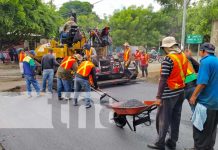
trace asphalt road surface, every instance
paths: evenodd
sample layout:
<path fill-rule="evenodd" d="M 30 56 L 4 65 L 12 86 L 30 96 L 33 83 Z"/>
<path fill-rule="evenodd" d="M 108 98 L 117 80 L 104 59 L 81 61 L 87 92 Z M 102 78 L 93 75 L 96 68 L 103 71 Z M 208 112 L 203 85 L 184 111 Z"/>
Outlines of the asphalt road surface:
<path fill-rule="evenodd" d="M 94 105 L 91 109 L 86 110 L 83 105 L 83 100 L 78 101 L 82 105 L 79 107 L 74 107 L 72 102 L 58 101 L 56 94 L 51 95 L 47 94 L 40 97 L 33 96 L 32 98 L 28 99 L 25 93 L 0 93 L 0 141 L 6 150 L 116 150 L 149 150 L 146 145 L 149 143 L 154 141 L 156 137 L 155 122 L 155 118 L 156 110 L 151 113 L 152 122 L 152 126 L 139 125 L 136 132 L 130 131 L 127 125 L 123 129 L 116 127 L 114 123 L 111 119 L 112 111 L 99 104 L 99 95 L 95 93 L 92 93 Z M 103 89 L 103 90 L 121 101 L 132 99 L 145 100 L 153 100 L 157 91 L 157 86 L 158 85 L 144 82 L 139 82 L 135 84 L 112 87 Z M 177 149 L 182 150 L 185 148 L 190 148 L 193 146 L 192 131 L 192 125 L 190 121 L 191 113 L 188 103 L 185 100 L 183 107 L 179 140 L 177 144 Z M 218 150 L 218 145 L 214 148 Z M 131 118 L 127 119 L 131 122 Z"/>

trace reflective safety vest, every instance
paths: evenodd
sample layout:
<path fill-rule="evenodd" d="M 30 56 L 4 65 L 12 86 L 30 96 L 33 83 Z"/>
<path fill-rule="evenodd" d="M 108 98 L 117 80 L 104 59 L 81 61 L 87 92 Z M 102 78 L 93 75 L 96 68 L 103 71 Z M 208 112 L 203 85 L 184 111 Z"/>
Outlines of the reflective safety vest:
<path fill-rule="evenodd" d="M 90 60 L 91 60 L 92 50 L 92 48 L 89 49 L 91 50 L 86 50 L 85 54 L 86 52 L 86 55 L 87 59 Z"/>
<path fill-rule="evenodd" d="M 64 58 L 60 66 L 65 69 L 67 70 L 71 69 L 73 65 L 76 61 L 76 59 L 71 56 L 68 56 Z"/>
<path fill-rule="evenodd" d="M 124 50 L 124 61 L 128 61 L 129 60 L 130 48 L 128 48 Z"/>
<path fill-rule="evenodd" d="M 26 54 L 25 52 L 20 52 L 19 57 L 19 62 L 23 62 L 24 58 L 25 58 Z"/>
<path fill-rule="evenodd" d="M 83 61 L 79 66 L 77 70 L 77 74 L 78 74 L 84 77 L 88 77 L 89 76 L 91 71 L 94 66 L 95 68 L 95 66 L 92 62 L 88 61 Z"/>
<path fill-rule="evenodd" d="M 135 55 L 135 60 L 140 60 L 141 54 L 140 52 L 136 52 Z"/>
<path fill-rule="evenodd" d="M 187 72 L 188 63 L 188 59 L 186 57 L 184 53 L 179 53 L 181 54 L 169 54 L 166 56 L 170 57 L 173 62 L 174 65 L 171 73 L 167 80 L 167 84 L 170 89 L 173 90 L 183 88 L 185 87 L 185 79 Z"/>
<path fill-rule="evenodd" d="M 193 81 L 197 79 L 197 75 L 195 71 L 191 62 L 189 61 L 188 60 L 187 74 L 186 73 L 185 83 L 188 83 Z"/>

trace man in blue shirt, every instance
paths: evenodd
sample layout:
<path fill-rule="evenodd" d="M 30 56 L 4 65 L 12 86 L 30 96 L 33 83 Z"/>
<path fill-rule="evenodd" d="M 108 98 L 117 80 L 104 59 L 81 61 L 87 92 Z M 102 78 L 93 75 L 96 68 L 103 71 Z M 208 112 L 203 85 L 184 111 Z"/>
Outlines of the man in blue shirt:
<path fill-rule="evenodd" d="M 29 51 L 31 52 L 27 53 L 28 55 L 24 58 L 23 63 L 24 75 L 26 82 L 26 86 L 28 94 L 29 99 L 31 97 L 32 97 L 31 93 L 32 89 L 31 88 L 31 84 L 32 84 L 36 91 L 38 97 L 39 95 L 40 97 L 40 87 L 38 81 L 36 79 L 35 70 L 35 66 L 36 68 L 35 62 L 33 58 L 35 54 L 35 52 L 33 51 Z"/>
<path fill-rule="evenodd" d="M 195 127 L 193 125 L 193 131 L 194 145 L 196 150 L 213 150 L 214 145 L 216 140 L 216 135 L 218 120 L 218 90 L 217 92 L 218 86 L 218 58 L 214 55 L 215 53 L 215 48 L 212 44 L 208 43 L 205 43 L 201 46 L 200 51 L 200 55 L 202 58 L 200 62 L 200 66 L 198 74 L 197 82 L 197 86 L 191 98 L 190 99 L 190 104 L 195 105 L 199 103 L 203 105 L 207 108 L 207 118 L 205 123 L 204 124 L 204 128 L 201 132 Z"/>

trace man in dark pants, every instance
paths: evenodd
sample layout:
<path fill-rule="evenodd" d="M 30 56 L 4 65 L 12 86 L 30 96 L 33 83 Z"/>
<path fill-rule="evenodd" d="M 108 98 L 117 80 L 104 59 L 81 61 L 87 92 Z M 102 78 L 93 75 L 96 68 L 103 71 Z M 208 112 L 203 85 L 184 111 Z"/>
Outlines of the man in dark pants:
<path fill-rule="evenodd" d="M 162 40 L 162 46 L 167 55 L 162 63 L 161 68 L 161 76 L 158 89 L 157 100 L 161 102 L 161 104 L 158 110 L 156 118 L 156 124 L 158 135 L 157 139 L 154 143 L 146 145 L 150 148 L 154 149 L 165 150 L 165 139 L 168 131 L 169 132 L 169 137 L 166 142 L 166 146 L 171 149 L 175 149 L 179 134 L 179 129 L 181 114 L 182 106 L 184 99 L 185 76 L 187 71 L 188 61 L 185 55 L 179 48 L 174 37 L 167 37 Z M 170 133 L 169 131 L 170 127 Z"/>
<path fill-rule="evenodd" d="M 214 55 L 215 53 L 215 48 L 212 44 L 208 43 L 204 43 L 200 48 L 200 55 L 202 58 L 200 62 L 200 66 L 198 74 L 197 82 L 197 86 L 195 90 L 190 99 L 190 104 L 194 105 L 197 104 L 195 103 L 200 104 L 207 108 L 206 109 L 206 121 L 204 122 L 203 129 L 202 131 L 198 130 L 197 127 L 193 126 L 193 134 L 195 150 L 214 150 L 214 144 L 215 146 L 217 128 L 218 120 L 218 91 L 217 93 L 218 85 L 218 58 Z M 200 111 L 202 111 L 201 108 Z"/>
<path fill-rule="evenodd" d="M 41 74 L 43 74 L 42 81 L 42 92 L 46 92 L 46 82 L 48 79 L 48 91 L 51 93 L 53 93 L 53 82 L 54 72 L 54 68 L 55 66 L 59 66 L 60 65 L 56 60 L 53 54 L 53 49 L 51 48 L 48 49 L 49 53 L 43 56 L 41 61 L 41 65 L 43 73 Z"/>

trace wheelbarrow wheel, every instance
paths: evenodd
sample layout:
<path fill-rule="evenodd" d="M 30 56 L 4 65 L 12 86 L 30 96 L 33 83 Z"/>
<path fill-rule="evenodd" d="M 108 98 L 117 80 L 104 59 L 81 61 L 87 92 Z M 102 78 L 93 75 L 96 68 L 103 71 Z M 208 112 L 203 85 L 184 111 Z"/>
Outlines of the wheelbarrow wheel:
<path fill-rule="evenodd" d="M 115 111 L 114 113 L 114 117 L 113 115 L 116 126 L 120 127 L 121 128 L 122 128 L 126 125 L 127 121 L 126 120 L 126 116 L 122 115 L 118 115 Z"/>

